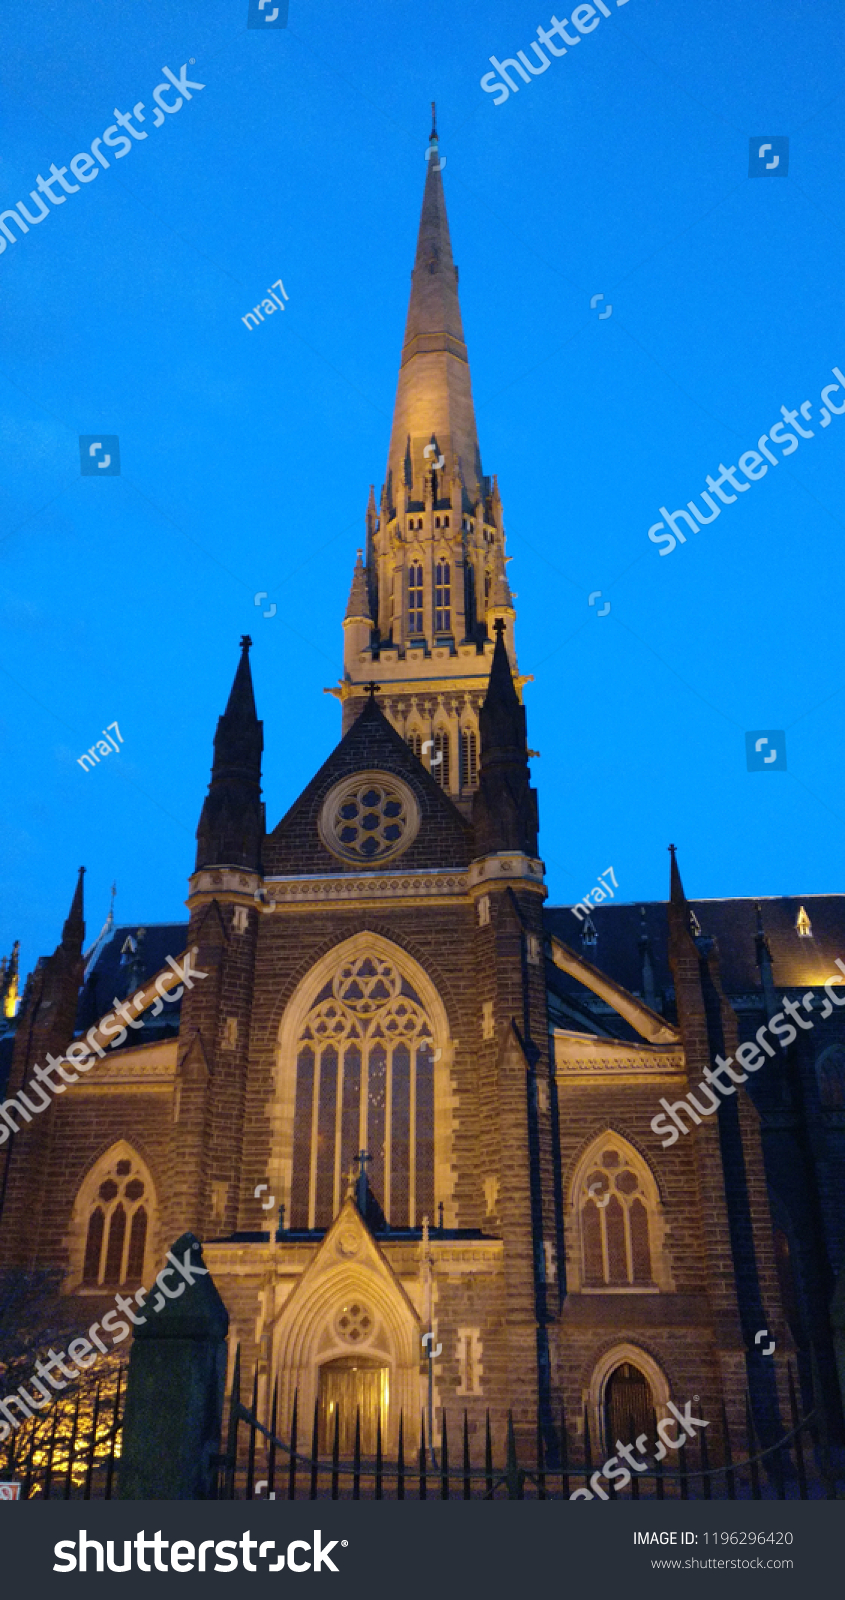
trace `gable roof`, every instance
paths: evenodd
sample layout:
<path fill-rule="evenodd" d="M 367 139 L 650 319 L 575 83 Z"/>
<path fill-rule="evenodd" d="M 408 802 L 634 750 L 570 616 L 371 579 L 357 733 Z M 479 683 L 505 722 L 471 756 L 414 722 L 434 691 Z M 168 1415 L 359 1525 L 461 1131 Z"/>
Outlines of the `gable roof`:
<path fill-rule="evenodd" d="M 381 870 L 379 861 L 343 861 L 330 851 L 319 836 L 318 821 L 325 798 L 336 783 L 359 772 L 380 771 L 400 777 L 412 790 L 420 809 L 420 825 L 416 837 L 404 852 L 384 862 L 384 871 L 467 867 L 474 854 L 473 829 L 384 715 L 373 696 L 310 783 L 266 839 L 263 855 L 266 875 L 281 875 L 358 873 Z"/>

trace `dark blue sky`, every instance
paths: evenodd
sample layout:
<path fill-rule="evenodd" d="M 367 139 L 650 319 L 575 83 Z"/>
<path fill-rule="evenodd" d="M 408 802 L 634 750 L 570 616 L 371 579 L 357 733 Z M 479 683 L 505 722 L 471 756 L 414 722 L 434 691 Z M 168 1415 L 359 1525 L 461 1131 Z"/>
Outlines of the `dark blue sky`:
<path fill-rule="evenodd" d="M 486 472 L 499 474 L 517 602 L 519 666 L 536 677 L 525 693 L 552 902 L 572 903 L 611 865 L 623 900 L 666 896 L 671 839 L 691 897 L 842 891 L 839 842 L 845 824 L 841 564 L 845 415 L 819 429 L 819 391 L 845 363 L 842 309 L 843 15 L 840 0 L 707 0 L 705 7 L 631 0 L 501 105 L 479 87 L 491 58 L 512 56 L 551 22 L 542 0 L 506 0 L 460 9 L 445 0 L 370 0 L 366 6 L 291 0 L 287 29 L 246 29 L 247 0 L 130 0 L 120 5 L 5 2 L 0 197 L 6 209 L 30 191 L 142 100 L 148 138 L 111 163 L 0 255 L 1 546 L 2 952 L 20 936 L 24 969 L 56 945 L 79 863 L 85 863 L 89 940 L 105 916 L 113 878 L 120 922 L 158 922 L 181 916 L 215 729 L 247 630 L 265 742 L 264 791 L 272 827 L 340 737 L 339 705 L 321 691 L 340 675 L 343 615 L 370 482 L 382 483 L 425 168 L 430 99 L 437 99 L 447 201 Z M 667 558 L 646 537 L 662 506 L 682 507 L 789 410 L 810 399 L 812 437 Z M 788 771 L 747 772 L 747 729 L 786 729 Z M 80 476 L 78 436 L 118 434 L 122 476 Z M 749 137 L 789 136 L 789 177 L 748 178 Z M 192 59 L 193 98 L 154 129 L 152 89 Z M 248 332 L 240 318 L 281 277 L 288 309 Z M 84 773 L 76 758 L 116 719 L 123 751 Z"/>

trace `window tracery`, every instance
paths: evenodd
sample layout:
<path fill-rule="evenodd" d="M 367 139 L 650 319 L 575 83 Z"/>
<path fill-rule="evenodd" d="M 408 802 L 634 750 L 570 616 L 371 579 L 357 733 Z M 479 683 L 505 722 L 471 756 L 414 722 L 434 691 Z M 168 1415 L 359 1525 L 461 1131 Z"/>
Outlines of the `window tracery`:
<path fill-rule="evenodd" d="M 393 1228 L 417 1227 L 423 1215 L 434 1215 L 434 1059 L 432 1026 L 416 992 L 389 959 L 358 955 L 341 963 L 316 997 L 304 1019 L 297 1046 L 291 1203 L 291 1225 L 295 1228 L 327 1228 L 341 1206 L 348 1174 L 360 1151 L 369 1152 L 367 1175 L 372 1195 Z"/>

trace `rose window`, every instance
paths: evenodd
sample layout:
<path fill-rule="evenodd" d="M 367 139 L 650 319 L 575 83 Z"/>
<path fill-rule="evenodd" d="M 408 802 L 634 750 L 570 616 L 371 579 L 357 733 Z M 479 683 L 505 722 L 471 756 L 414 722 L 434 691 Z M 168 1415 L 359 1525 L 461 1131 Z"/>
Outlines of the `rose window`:
<path fill-rule="evenodd" d="M 419 823 L 419 812 L 412 792 L 404 782 L 384 773 L 359 774 L 337 785 L 331 790 L 323 806 L 319 821 L 319 830 L 324 844 L 336 855 L 345 860 L 362 863 L 386 860 L 406 849 L 416 835 Z"/>

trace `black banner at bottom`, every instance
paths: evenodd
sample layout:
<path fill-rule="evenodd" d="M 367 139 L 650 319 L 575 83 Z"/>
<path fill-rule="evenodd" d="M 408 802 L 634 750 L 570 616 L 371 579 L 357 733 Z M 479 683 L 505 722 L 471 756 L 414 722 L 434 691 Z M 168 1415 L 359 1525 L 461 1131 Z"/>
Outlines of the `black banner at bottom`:
<path fill-rule="evenodd" d="M 378 1596 L 395 1590 L 405 1600 L 450 1600 L 483 1589 L 485 1598 L 518 1595 L 528 1585 L 551 1584 L 571 1592 L 573 1584 L 639 1591 L 732 1594 L 793 1593 L 796 1578 L 806 1592 L 841 1584 L 841 1555 L 845 1521 L 843 1502 L 622 1503 L 516 1502 L 445 1502 L 432 1500 L 422 1503 L 332 1501 L 292 1502 L 5 1502 L 0 1507 L 4 1594 L 77 1594 L 108 1584 L 116 1595 L 148 1592 L 151 1585 L 190 1594 L 211 1578 L 258 1596 L 317 1582 L 337 1583 L 347 1597 Z"/>

